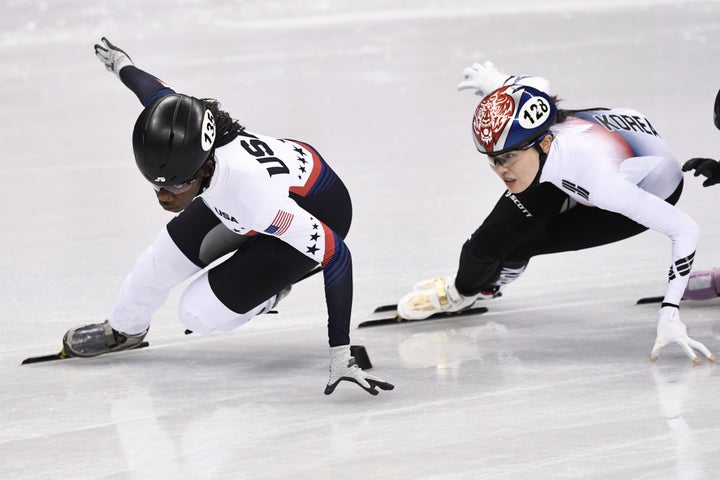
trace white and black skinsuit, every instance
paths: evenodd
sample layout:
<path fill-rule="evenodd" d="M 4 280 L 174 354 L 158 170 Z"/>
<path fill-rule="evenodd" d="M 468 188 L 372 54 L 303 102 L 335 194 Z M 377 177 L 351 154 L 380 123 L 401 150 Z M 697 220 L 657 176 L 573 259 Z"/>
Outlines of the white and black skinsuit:
<path fill-rule="evenodd" d="M 611 243 L 651 229 L 667 235 L 672 240 L 672 260 L 669 273 L 669 281 L 663 304 L 677 306 L 686 287 L 699 235 L 698 223 L 674 205 L 681 195 L 683 179 L 679 164 L 667 145 L 647 118 L 639 112 L 624 108 L 560 111 L 558 123 L 551 127 L 553 141 L 533 184 L 521 193 L 512 194 L 507 190 L 489 215 L 462 248 L 455 284 L 459 294 L 470 296 L 509 282 L 522 272 L 531 258 L 537 255 L 578 250 Z"/>

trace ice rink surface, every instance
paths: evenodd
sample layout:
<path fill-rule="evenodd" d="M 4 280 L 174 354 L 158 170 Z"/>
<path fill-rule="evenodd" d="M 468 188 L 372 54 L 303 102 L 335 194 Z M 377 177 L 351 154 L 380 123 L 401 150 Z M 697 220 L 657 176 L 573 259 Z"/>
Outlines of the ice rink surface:
<path fill-rule="evenodd" d="M 720 365 L 693 366 L 677 346 L 667 346 L 655 365 L 647 359 L 655 336 L 656 306 L 635 306 L 636 298 L 664 293 L 670 254 L 670 240 L 654 232 L 598 249 L 536 258 L 502 298 L 487 302 L 489 314 L 461 319 L 356 330 L 376 305 L 395 302 L 419 279 L 455 272 L 460 246 L 490 210 L 504 188 L 474 149 L 469 124 L 478 98 L 455 88 L 466 65 L 489 58 L 510 73 L 545 75 L 566 107 L 627 106 L 645 112 L 682 161 L 693 156 L 720 156 L 720 133 L 712 125 L 712 104 L 720 84 L 720 2 L 615 0 L 565 1 L 236 1 L 1 1 L 0 36 L 2 223 L 0 270 L 0 479 L 436 479 L 713 479 L 720 472 Z M 181 286 L 154 318 L 148 349 L 98 358 L 19 366 L 23 357 L 58 352 L 63 333 L 74 324 L 102 321 L 134 260 L 169 219 L 135 169 L 129 137 L 141 105 L 95 58 L 91 47 L 104 35 L 128 52 L 137 65 L 159 76 L 180 92 L 216 99 L 253 132 L 308 141 L 319 150 L 348 185 L 354 200 L 354 223 L 347 241 L 354 258 L 355 291 L 352 343 L 366 345 L 376 374 L 397 387 L 374 398 L 349 383 L 324 396 L 328 367 L 325 305 L 320 277 L 296 286 L 276 315 L 265 315 L 228 334 L 186 337 L 175 313 Z M 720 265 L 720 187 L 702 189 L 700 180 L 688 177 L 680 205 L 702 225 L 696 270 Z M 681 312 L 692 336 L 720 352 L 720 300 L 684 304 Z"/>

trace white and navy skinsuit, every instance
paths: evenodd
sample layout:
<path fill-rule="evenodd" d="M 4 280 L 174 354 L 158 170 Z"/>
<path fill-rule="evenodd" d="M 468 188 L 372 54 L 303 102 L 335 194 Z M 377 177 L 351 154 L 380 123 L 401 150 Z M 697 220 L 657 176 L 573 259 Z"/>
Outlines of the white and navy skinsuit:
<path fill-rule="evenodd" d="M 255 315 L 269 310 L 277 292 L 301 279 L 318 266 L 322 266 L 328 315 L 329 346 L 349 345 L 349 328 L 353 289 L 351 255 L 343 240 L 349 231 L 352 215 L 350 196 L 342 182 L 314 148 L 302 141 L 274 138 L 243 130 L 236 139 L 214 151 L 215 169 L 209 182 L 200 195 L 162 230 L 151 247 L 142 254 L 124 283 L 109 319 L 112 328 L 132 335 L 149 327 L 151 316 L 167 298 L 170 289 L 230 252 L 229 257 L 204 272 L 187 287 L 180 302 L 179 313 L 181 321 L 191 330 L 202 333 L 235 328 Z M 121 69 L 120 78 L 138 97 L 145 107 L 174 91 L 153 76 L 132 65 Z"/>

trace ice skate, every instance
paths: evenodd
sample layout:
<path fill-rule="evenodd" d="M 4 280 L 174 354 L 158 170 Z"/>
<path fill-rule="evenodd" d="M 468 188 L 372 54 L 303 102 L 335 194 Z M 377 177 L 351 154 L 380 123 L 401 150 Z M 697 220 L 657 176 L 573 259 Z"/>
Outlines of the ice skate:
<path fill-rule="evenodd" d="M 425 319 L 435 314 L 446 312 L 457 312 L 471 306 L 480 298 L 491 298 L 500 294 L 498 290 L 482 292 L 474 296 L 466 297 L 460 295 L 454 285 L 454 277 L 440 277 L 419 282 L 414 286 L 414 290 L 406 295 L 398 302 L 397 311 L 401 318 L 409 320 L 418 320 Z"/>
<path fill-rule="evenodd" d="M 92 324 L 79 326 L 74 327 L 67 331 L 63 339 L 63 347 L 64 351 L 68 356 L 81 357 L 92 357 L 107 353 L 136 348 L 142 344 L 147 332 L 147 331 L 134 335 L 129 335 L 114 330 L 106 319 L 103 323 Z"/>
<path fill-rule="evenodd" d="M 277 314 L 278 310 L 276 309 L 279 304 L 292 290 L 292 286 L 288 284 L 288 286 L 279 291 L 275 296 L 268 300 L 267 304 L 265 306 L 257 315 L 268 314 Z M 272 300 L 272 305 L 270 305 L 270 300 Z"/>
<path fill-rule="evenodd" d="M 418 281 L 413 287 L 413 291 L 423 290 L 427 289 L 434 288 L 436 281 L 441 280 L 454 288 L 454 283 L 455 277 L 449 276 L 442 277 L 436 277 Z M 482 290 L 476 297 L 476 299 L 486 299 L 493 298 L 503 295 L 500 291 L 500 286 L 495 286 L 486 290 Z"/>
<path fill-rule="evenodd" d="M 274 302 L 270 310 L 274 310 L 281 301 L 282 300 L 290 293 L 292 289 L 292 285 L 288 285 L 288 286 L 279 291 L 276 295 L 275 301 Z"/>

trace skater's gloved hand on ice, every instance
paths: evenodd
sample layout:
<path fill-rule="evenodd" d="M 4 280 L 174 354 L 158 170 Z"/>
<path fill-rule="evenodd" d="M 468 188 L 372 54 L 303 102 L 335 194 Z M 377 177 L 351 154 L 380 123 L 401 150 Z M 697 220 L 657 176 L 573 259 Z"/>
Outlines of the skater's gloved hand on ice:
<path fill-rule="evenodd" d="M 720 183 L 720 162 L 713 159 L 705 158 L 692 158 L 686 162 L 682 167 L 682 171 L 686 172 L 687 171 L 694 170 L 694 177 L 701 175 L 708 178 L 703 182 L 703 186 L 707 187 L 715 184 Z"/>
<path fill-rule="evenodd" d="M 120 70 L 126 66 L 134 65 L 130 57 L 121 49 L 112 44 L 107 38 L 103 37 L 101 39 L 102 44 L 95 44 L 94 48 L 96 56 L 105 64 L 107 70 L 115 73 L 119 78 Z"/>
<path fill-rule="evenodd" d="M 716 355 L 712 353 L 700 342 L 689 337 L 687 333 L 687 327 L 680 320 L 678 307 L 666 306 L 660 309 L 658 322 L 656 339 L 650 357 L 650 361 L 656 361 L 661 349 L 670 343 L 674 343 L 680 346 L 687 356 L 697 365 L 701 364 L 702 360 L 695 354 L 694 349 L 699 351 L 708 358 L 710 362 L 716 362 Z"/>
<path fill-rule="evenodd" d="M 357 384 L 369 393 L 376 396 L 379 393 L 377 388 L 384 390 L 393 390 L 395 386 L 365 372 L 356 365 L 355 360 L 351 355 L 349 345 L 330 347 L 330 374 L 328 382 L 324 392 L 327 395 L 331 394 L 341 381 L 349 381 Z"/>

